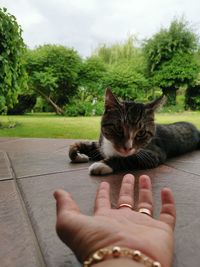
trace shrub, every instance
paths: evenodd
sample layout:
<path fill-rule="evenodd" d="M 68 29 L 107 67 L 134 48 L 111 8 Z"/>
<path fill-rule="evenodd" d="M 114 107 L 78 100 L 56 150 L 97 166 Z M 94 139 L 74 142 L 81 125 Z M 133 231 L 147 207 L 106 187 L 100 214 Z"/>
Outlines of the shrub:
<path fill-rule="evenodd" d="M 185 108 L 187 109 L 196 110 L 200 110 L 200 85 L 196 85 L 192 87 L 190 87 L 186 90 L 185 101 Z"/>
<path fill-rule="evenodd" d="M 18 95 L 18 103 L 17 103 L 12 107 L 14 108 L 9 108 L 7 112 L 8 115 L 21 115 L 31 111 L 36 103 L 36 95 L 24 94 L 26 95 L 22 94 L 24 95 Z"/>
<path fill-rule="evenodd" d="M 78 102 L 74 102 L 65 106 L 65 114 L 68 116 L 73 116 L 71 117 L 80 116 L 98 116 L 102 115 L 104 108 L 104 103 L 99 101 L 95 103 L 82 101 L 76 101 Z"/>

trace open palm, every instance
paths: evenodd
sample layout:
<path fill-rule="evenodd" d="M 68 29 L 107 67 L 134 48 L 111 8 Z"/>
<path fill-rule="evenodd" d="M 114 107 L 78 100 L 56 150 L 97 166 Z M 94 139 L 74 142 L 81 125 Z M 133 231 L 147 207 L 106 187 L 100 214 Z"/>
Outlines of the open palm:
<path fill-rule="evenodd" d="M 160 262 L 163 266 L 167 267 L 171 266 L 173 243 L 173 231 L 175 224 L 175 206 L 173 196 L 171 190 L 166 188 L 161 191 L 162 207 L 158 221 L 147 215 L 137 212 L 138 208 L 148 208 L 153 214 L 153 203 L 150 177 L 143 175 L 139 179 L 139 197 L 138 206 L 135 211 L 126 206 L 119 209 L 112 209 L 110 202 L 110 187 L 108 183 L 102 182 L 99 187 L 96 197 L 94 209 L 94 216 L 83 215 L 69 193 L 62 190 L 58 190 L 54 193 L 57 203 L 57 232 L 62 241 L 72 249 L 79 260 L 83 261 L 92 253 L 101 248 L 118 245 L 118 246 L 131 248 L 140 250 L 151 258 Z M 130 174 L 126 174 L 123 179 L 118 200 L 118 205 L 125 203 L 133 206 L 134 177 Z"/>

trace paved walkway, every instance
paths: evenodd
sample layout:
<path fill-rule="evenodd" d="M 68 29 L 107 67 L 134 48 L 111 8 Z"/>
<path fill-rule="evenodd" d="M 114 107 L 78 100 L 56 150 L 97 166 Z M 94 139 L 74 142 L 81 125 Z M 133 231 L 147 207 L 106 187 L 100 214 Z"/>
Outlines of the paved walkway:
<path fill-rule="evenodd" d="M 55 189 L 59 188 L 63 188 L 71 192 L 78 203 L 82 211 L 87 214 L 92 214 L 93 202 L 96 189 L 101 180 L 105 180 L 109 182 L 112 190 L 111 195 L 113 205 L 115 205 L 118 192 L 123 174 L 113 175 L 105 177 L 93 177 L 88 175 L 88 168 L 89 164 L 71 164 L 67 155 L 68 148 L 69 144 L 73 143 L 73 140 L 47 139 L 34 139 L 0 138 L 0 267 L 37 267 L 41 266 L 56 267 L 76 267 L 80 266 L 73 254 L 58 238 L 55 232 L 55 202 L 52 195 Z M 165 164 L 155 169 L 141 172 L 133 172 L 137 178 L 142 172 L 151 176 L 153 185 L 153 191 L 156 207 L 155 217 L 157 215 L 160 207 L 160 189 L 165 186 L 171 187 L 175 195 L 177 207 L 177 225 L 175 233 L 175 251 L 173 267 L 200 267 L 200 261 L 200 151 L 194 152 L 169 161 Z"/>

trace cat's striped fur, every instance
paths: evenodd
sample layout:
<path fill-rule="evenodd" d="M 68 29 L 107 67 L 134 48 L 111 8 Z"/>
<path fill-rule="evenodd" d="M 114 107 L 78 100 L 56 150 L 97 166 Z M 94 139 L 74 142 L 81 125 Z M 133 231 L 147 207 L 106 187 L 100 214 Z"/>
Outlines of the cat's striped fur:
<path fill-rule="evenodd" d="M 165 162 L 167 158 L 177 156 L 194 150 L 200 148 L 200 133 L 196 127 L 192 124 L 187 122 L 181 122 L 165 125 L 154 124 L 154 114 L 156 109 L 163 104 L 165 96 L 163 96 L 150 103 L 145 104 L 137 103 L 130 101 L 119 101 L 112 93 L 110 89 L 107 88 L 105 100 L 105 111 L 102 117 L 101 124 L 101 132 L 99 142 L 82 142 L 76 143 L 70 147 L 69 156 L 72 162 L 86 162 L 90 160 L 99 162 L 94 163 L 89 167 L 90 174 L 97 175 L 103 175 L 115 172 L 127 170 L 153 168 Z"/>

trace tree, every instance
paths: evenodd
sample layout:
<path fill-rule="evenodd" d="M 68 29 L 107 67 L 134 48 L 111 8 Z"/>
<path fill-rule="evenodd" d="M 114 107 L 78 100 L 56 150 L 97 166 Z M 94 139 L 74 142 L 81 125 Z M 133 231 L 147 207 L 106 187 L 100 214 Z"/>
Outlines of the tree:
<path fill-rule="evenodd" d="M 151 79 L 154 86 L 159 86 L 168 96 L 168 104 L 176 104 L 176 92 L 178 88 L 182 85 L 189 85 L 194 79 L 198 72 L 198 66 L 194 58 L 194 54 L 198 44 L 198 38 L 196 34 L 190 28 L 187 22 L 183 19 L 179 20 L 174 19 L 168 29 L 162 29 L 150 39 L 145 42 L 144 47 L 144 51 L 147 62 L 147 74 Z"/>
<path fill-rule="evenodd" d="M 29 50 L 27 54 L 27 63 L 26 68 L 29 75 L 29 87 L 40 95 L 53 107 L 57 114 L 63 114 L 62 108 L 76 92 L 78 87 L 78 77 L 81 65 L 81 59 L 75 50 L 59 45 L 46 45 L 38 47 L 34 50 Z"/>
<path fill-rule="evenodd" d="M 102 85 L 103 79 L 107 70 L 107 66 L 105 64 L 101 59 L 101 58 L 95 56 L 91 56 L 93 57 L 88 58 L 83 62 L 79 75 L 79 86 L 81 87 L 81 91 L 85 93 L 86 96 L 90 95 L 90 98 L 101 98 L 103 94 L 102 89 Z"/>
<path fill-rule="evenodd" d="M 34 107 L 36 103 L 36 94 L 21 94 L 21 92 L 18 96 L 18 102 L 15 104 L 14 104 L 13 108 L 8 108 L 8 110 L 7 114 L 10 115 L 22 115 L 26 113 L 31 111 Z"/>
<path fill-rule="evenodd" d="M 187 109 L 196 110 L 200 110 L 200 84 L 198 84 L 187 88 L 186 92 L 185 101 L 185 108 Z"/>
<path fill-rule="evenodd" d="M 13 15 L 9 14 L 5 8 L 1 9 L 0 7 L 0 69 L 0 112 L 5 112 L 6 114 L 8 108 L 12 108 L 12 107 L 17 101 L 17 97 L 19 92 L 21 88 L 25 87 L 26 85 L 27 78 L 24 66 L 24 62 L 23 57 L 24 59 L 25 46 L 21 35 L 22 31 L 16 20 L 16 19 Z"/>
<path fill-rule="evenodd" d="M 134 99 L 138 98 L 142 99 L 146 93 L 149 87 L 146 79 L 144 74 L 145 68 L 145 62 L 143 54 L 141 48 L 137 45 L 138 43 L 136 37 L 130 36 L 125 42 L 112 44 L 111 46 L 103 45 L 99 47 L 95 50 L 94 54 L 102 60 L 107 66 L 108 70 L 104 78 L 103 88 L 110 86 L 117 95 L 126 98 L 130 98 Z"/>
<path fill-rule="evenodd" d="M 130 62 L 132 63 L 132 67 L 137 68 L 137 71 L 143 70 L 144 63 L 143 56 L 141 49 L 137 46 L 137 40 L 135 37 L 131 36 L 123 43 L 115 43 L 110 46 L 108 46 L 104 44 L 100 46 L 94 51 L 93 55 L 99 57 L 106 64 L 111 65 L 116 64 L 120 64 L 124 62 Z"/>
<path fill-rule="evenodd" d="M 123 63 L 125 64 L 119 64 L 121 65 L 116 64 L 112 66 L 111 66 L 104 79 L 104 88 L 109 87 L 111 87 L 116 94 L 124 99 L 139 99 L 144 98 L 146 91 L 148 87 L 148 83 L 144 75 L 134 70 L 131 65 L 126 62 Z"/>
<path fill-rule="evenodd" d="M 176 92 L 179 88 L 185 84 L 188 86 L 191 86 L 196 78 L 199 72 L 199 67 L 193 57 L 189 54 L 179 54 L 179 53 L 175 55 L 170 60 L 163 63 L 160 68 L 155 71 L 154 70 L 154 74 L 152 78 L 152 84 L 156 85 L 162 88 L 163 93 L 168 97 L 168 103 L 169 105 L 173 105 L 177 102 L 175 102 L 176 96 Z"/>

